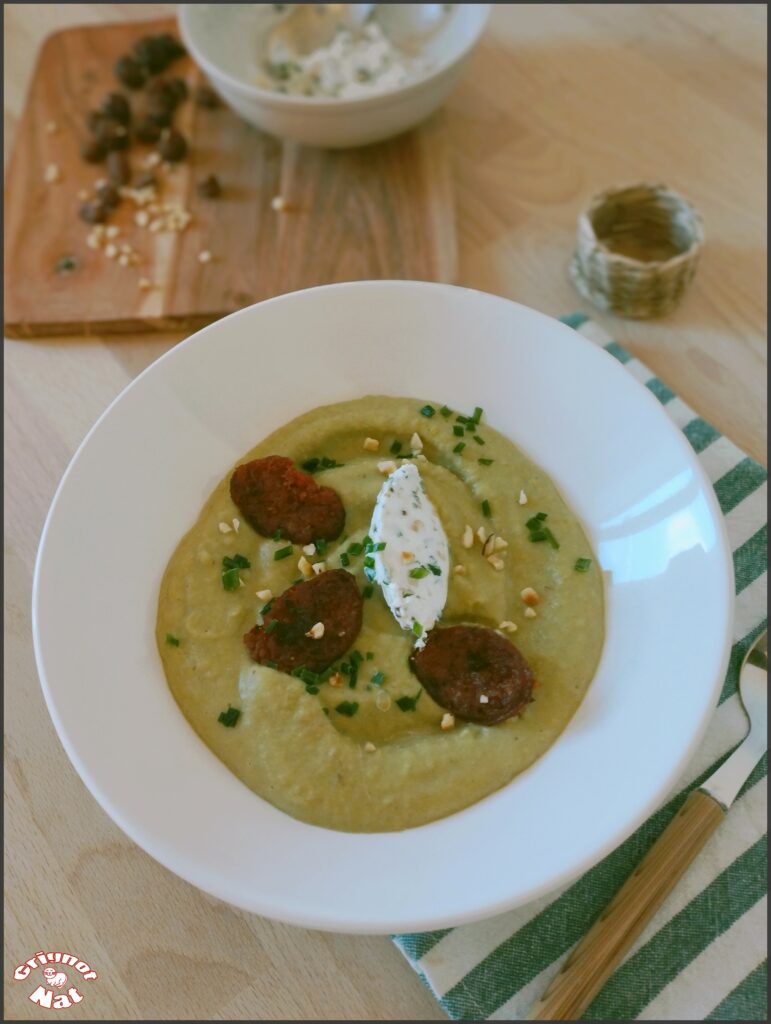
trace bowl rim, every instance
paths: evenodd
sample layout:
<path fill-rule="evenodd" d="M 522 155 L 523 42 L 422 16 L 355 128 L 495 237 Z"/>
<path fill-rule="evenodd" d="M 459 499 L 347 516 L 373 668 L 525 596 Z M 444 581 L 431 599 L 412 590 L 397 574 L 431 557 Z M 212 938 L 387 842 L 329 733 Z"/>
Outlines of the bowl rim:
<path fill-rule="evenodd" d="M 46 705 L 64 749 L 92 796 L 133 842 L 176 875 L 217 899 L 259 915 L 305 928 L 356 934 L 377 934 L 418 932 L 453 927 L 486 919 L 532 902 L 569 884 L 599 862 L 626 839 L 654 812 L 681 776 L 702 741 L 714 711 L 731 652 L 735 594 L 733 562 L 725 524 L 714 490 L 700 459 L 648 389 L 626 373 L 626 379 L 638 386 L 640 396 L 669 423 L 673 441 L 680 447 L 703 490 L 716 530 L 716 546 L 722 557 L 726 613 L 723 624 L 722 657 L 715 660 L 712 680 L 702 717 L 659 790 L 602 843 L 560 875 L 529 890 L 524 896 L 490 901 L 460 915 L 445 912 L 429 918 L 379 919 L 376 925 L 363 926 L 361 921 L 303 912 L 283 905 L 280 911 L 264 896 L 236 902 L 210 874 L 205 883 L 156 841 L 151 842 L 143 825 L 127 817 L 84 764 L 61 721 L 44 667 L 45 661 L 40 631 L 40 577 L 50 527 L 65 486 L 86 446 L 116 405 L 162 362 L 173 358 L 177 350 L 192 343 L 200 343 L 202 336 L 216 330 L 222 322 L 244 315 L 258 306 L 287 301 L 307 292 L 365 288 L 415 288 L 468 293 L 517 306 L 570 330 L 555 318 L 500 295 L 472 288 L 426 282 L 389 280 L 345 282 L 279 295 L 236 311 L 189 335 L 153 362 L 124 387 L 101 414 L 75 450 L 55 492 L 40 537 L 34 569 L 32 593 L 32 632 L 36 665 Z M 598 353 L 598 346 L 576 331 L 576 343 L 587 352 Z M 616 363 L 615 369 L 621 374 L 624 368 Z"/>
<path fill-rule="evenodd" d="M 414 95 L 463 61 L 478 42 L 489 22 L 492 7 L 490 3 L 468 5 L 481 9 L 481 17 L 478 25 L 471 37 L 455 57 L 442 59 L 434 67 L 414 81 L 366 96 L 343 99 L 318 96 L 300 96 L 284 94 L 269 90 L 235 77 L 204 54 L 195 39 L 190 26 L 191 9 L 202 5 L 182 2 L 178 7 L 177 21 L 184 44 L 196 63 L 203 69 L 212 81 L 219 80 L 242 97 L 258 101 L 264 105 L 280 110 L 313 111 L 324 114 L 342 111 L 358 111 L 380 105 L 384 101 L 398 99 Z"/>

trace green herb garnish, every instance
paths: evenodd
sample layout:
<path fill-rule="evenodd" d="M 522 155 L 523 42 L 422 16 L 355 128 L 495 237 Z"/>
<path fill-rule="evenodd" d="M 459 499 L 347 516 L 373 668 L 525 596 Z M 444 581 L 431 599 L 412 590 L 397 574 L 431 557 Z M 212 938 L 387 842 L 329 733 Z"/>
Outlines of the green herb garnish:
<path fill-rule="evenodd" d="M 420 409 L 421 414 L 425 417 L 430 418 L 434 416 L 436 410 L 429 403 Z"/>
<path fill-rule="evenodd" d="M 452 410 L 444 404 L 439 411 L 442 416 L 446 418 L 452 415 Z"/>
<path fill-rule="evenodd" d="M 413 698 L 405 696 L 397 699 L 395 702 L 402 712 L 415 711 L 417 704 L 422 693 L 422 687 Z"/>
<path fill-rule="evenodd" d="M 347 567 L 350 565 L 350 556 L 344 552 L 340 554 L 340 561 L 342 566 Z"/>
<path fill-rule="evenodd" d="M 526 521 L 525 525 L 528 530 L 538 529 L 541 523 L 546 520 L 548 514 L 540 512 L 535 515 Z"/>
<path fill-rule="evenodd" d="M 371 682 L 378 686 L 382 685 L 385 680 L 386 676 L 384 672 L 378 671 L 371 676 Z"/>
<path fill-rule="evenodd" d="M 402 442 L 398 441 L 399 440 L 394 440 L 390 447 L 390 452 L 395 455 L 399 453 L 403 447 Z"/>
<path fill-rule="evenodd" d="M 353 717 L 358 710 L 359 704 L 356 702 L 343 701 L 334 707 L 336 712 L 347 717 Z"/>
<path fill-rule="evenodd" d="M 320 463 L 320 458 L 311 458 L 301 463 L 301 468 L 309 473 L 313 474 L 318 468 Z"/>
<path fill-rule="evenodd" d="M 227 710 L 220 713 L 217 720 L 226 727 L 231 728 L 235 726 L 241 714 L 240 710 L 229 705 Z"/>
<path fill-rule="evenodd" d="M 472 418 L 475 423 L 479 423 L 482 417 L 483 413 L 483 409 L 480 407 L 475 407 L 474 412 Z"/>
<path fill-rule="evenodd" d="M 482 511 L 484 516 L 488 518 L 491 516 L 491 506 L 489 501 L 486 498 L 481 504 Z"/>
<path fill-rule="evenodd" d="M 312 684 L 307 686 L 306 687 L 306 692 L 310 695 L 315 695 L 320 692 L 318 686 Z"/>
<path fill-rule="evenodd" d="M 265 630 L 268 635 L 272 633 L 277 629 L 279 624 L 277 619 L 272 620 L 266 625 Z"/>
<path fill-rule="evenodd" d="M 525 525 L 529 532 L 529 538 L 531 542 L 548 542 L 553 549 L 559 549 L 559 544 L 549 527 L 544 525 L 545 520 L 549 517 L 543 512 L 539 512 L 528 520 Z"/>
<path fill-rule="evenodd" d="M 282 537 L 282 528 L 278 527 L 272 535 L 272 540 L 279 541 Z"/>
<path fill-rule="evenodd" d="M 260 613 L 263 617 L 269 611 L 273 602 L 272 597 L 260 610 Z"/>
<path fill-rule="evenodd" d="M 356 542 L 349 545 L 347 553 L 352 556 L 357 556 L 361 554 L 364 549 L 361 543 Z"/>
<path fill-rule="evenodd" d="M 373 569 L 374 571 L 375 565 L 375 560 L 370 556 L 366 556 L 363 561 L 364 568 Z"/>
<path fill-rule="evenodd" d="M 590 568 L 592 564 L 592 560 L 588 558 L 580 558 L 575 561 L 574 570 L 581 573 L 586 573 Z"/>
<path fill-rule="evenodd" d="M 417 622 L 413 622 L 412 631 L 415 636 L 419 638 L 423 633 L 423 628 L 421 624 Z"/>
<path fill-rule="evenodd" d="M 270 669 L 277 670 L 278 666 L 276 662 L 272 660 L 266 660 L 263 664 Z"/>
<path fill-rule="evenodd" d="M 274 556 L 274 560 L 279 561 L 291 556 L 293 549 L 291 545 L 284 547 L 279 549 L 275 551 Z"/>
<path fill-rule="evenodd" d="M 429 570 L 423 566 L 419 566 L 409 571 L 409 577 L 415 579 L 420 579 L 425 577 L 429 575 Z"/>
<path fill-rule="evenodd" d="M 476 443 L 480 445 L 484 445 L 485 443 L 484 439 L 479 436 L 480 435 L 475 434 L 474 433 L 473 438 Z"/>
<path fill-rule="evenodd" d="M 251 563 L 246 557 L 239 554 L 223 557 L 222 566 L 221 579 L 223 588 L 227 591 L 236 591 L 241 585 L 241 581 L 239 571 L 242 568 L 250 568 Z"/>
<path fill-rule="evenodd" d="M 453 428 L 453 432 L 455 436 L 462 437 L 464 436 L 464 430 L 462 426 L 454 425 Z"/>
<path fill-rule="evenodd" d="M 441 568 L 437 565 L 433 563 L 428 563 L 428 568 L 430 572 L 436 576 L 441 576 L 442 572 Z"/>
<path fill-rule="evenodd" d="M 366 652 L 366 660 L 374 660 L 374 653 L 375 652 L 370 651 Z"/>
<path fill-rule="evenodd" d="M 364 599 L 368 599 L 372 597 L 374 592 L 374 588 L 372 584 L 367 584 L 362 591 L 362 595 Z"/>
<path fill-rule="evenodd" d="M 478 460 L 479 464 L 486 466 L 492 465 L 494 460 L 493 459 L 485 458 L 479 458 Z"/>
<path fill-rule="evenodd" d="M 176 647 L 180 647 L 180 641 L 177 637 L 170 633 L 167 633 L 165 639 L 167 644 Z"/>
<path fill-rule="evenodd" d="M 459 454 L 463 451 L 466 446 L 465 442 L 458 442 L 453 449 L 453 453 Z"/>
<path fill-rule="evenodd" d="M 320 538 L 316 540 L 315 539 L 314 544 L 316 548 L 316 552 L 320 555 L 325 555 L 327 548 L 327 542 L 324 538 Z"/>

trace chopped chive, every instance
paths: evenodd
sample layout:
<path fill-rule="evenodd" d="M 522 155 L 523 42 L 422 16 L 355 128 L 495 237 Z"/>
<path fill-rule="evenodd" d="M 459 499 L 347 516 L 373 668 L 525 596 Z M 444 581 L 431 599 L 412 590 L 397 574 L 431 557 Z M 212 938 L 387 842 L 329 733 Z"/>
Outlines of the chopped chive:
<path fill-rule="evenodd" d="M 362 589 L 362 594 L 363 598 L 368 599 L 372 597 L 374 592 L 374 588 L 372 584 L 368 584 Z"/>
<path fill-rule="evenodd" d="M 334 707 L 336 712 L 347 717 L 353 717 L 358 710 L 359 704 L 356 702 L 343 701 Z"/>
<path fill-rule="evenodd" d="M 559 549 L 559 545 L 551 530 L 547 527 L 543 527 L 540 529 L 531 530 L 529 537 L 531 542 L 540 542 L 547 541 L 553 549 Z"/>
<path fill-rule="evenodd" d="M 405 696 L 397 699 L 395 702 L 402 712 L 415 711 L 417 704 L 422 693 L 422 687 L 413 698 Z"/>
<path fill-rule="evenodd" d="M 370 537 L 368 533 L 363 539 L 362 543 L 363 543 L 365 547 L 372 544 L 373 542 L 371 537 Z"/>
<path fill-rule="evenodd" d="M 476 429 L 477 425 L 473 420 L 468 420 L 465 425 L 465 431 L 469 433 L 473 433 Z"/>
<path fill-rule="evenodd" d="M 454 425 L 453 428 L 453 432 L 455 436 L 462 437 L 464 436 L 464 430 L 462 426 Z"/>
<path fill-rule="evenodd" d="M 371 676 L 371 682 L 378 686 L 382 685 L 386 677 L 384 672 L 378 671 Z"/>
<path fill-rule="evenodd" d="M 482 511 L 484 516 L 489 518 L 491 515 L 491 506 L 489 501 L 486 498 L 481 504 Z"/>
<path fill-rule="evenodd" d="M 464 424 L 468 422 L 468 418 L 464 416 L 459 414 L 456 418 L 456 422 L 459 423 Z"/>
<path fill-rule="evenodd" d="M 221 578 L 223 589 L 227 591 L 235 591 L 239 589 L 241 582 L 239 571 L 237 568 L 222 569 Z"/>
<path fill-rule="evenodd" d="M 592 560 L 588 558 L 580 558 L 575 561 L 574 569 L 576 572 L 585 573 L 589 570 L 592 564 Z"/>
<path fill-rule="evenodd" d="M 446 418 L 452 415 L 452 410 L 444 404 L 439 411 L 442 416 Z"/>
<path fill-rule="evenodd" d="M 494 460 L 493 459 L 485 458 L 479 458 L 478 460 L 479 464 L 486 466 L 492 465 Z"/>
<path fill-rule="evenodd" d="M 275 631 L 276 628 L 278 628 L 279 623 L 277 619 L 273 619 L 266 626 L 266 633 L 270 634 Z"/>
<path fill-rule="evenodd" d="M 347 551 L 348 555 L 357 556 L 361 554 L 363 550 L 363 545 L 359 543 L 353 543 L 348 547 Z"/>
<path fill-rule="evenodd" d="M 357 673 L 354 669 L 351 674 L 349 681 L 349 688 L 355 689 L 357 685 Z"/>
<path fill-rule="evenodd" d="M 473 438 L 476 443 L 480 445 L 484 445 L 485 443 L 484 439 L 479 436 L 480 435 L 475 434 L 474 433 Z"/>
<path fill-rule="evenodd" d="M 321 460 L 321 468 L 340 468 L 343 464 L 336 461 L 325 456 Z"/>
<path fill-rule="evenodd" d="M 325 555 L 327 548 L 327 542 L 324 538 L 320 538 L 314 541 L 317 553 L 320 555 Z"/>
<path fill-rule="evenodd" d="M 547 514 L 543 512 L 540 512 L 535 515 L 526 521 L 525 525 L 528 530 L 532 530 L 539 529 L 543 521 L 547 519 Z"/>
<path fill-rule="evenodd" d="M 422 636 L 423 632 L 423 628 L 421 624 L 417 622 L 413 622 L 412 631 L 415 636 L 418 637 Z"/>
<path fill-rule="evenodd" d="M 165 639 L 167 644 L 176 647 L 180 647 L 180 641 L 177 637 L 170 633 L 167 633 Z"/>
<path fill-rule="evenodd" d="M 386 542 L 380 542 L 376 543 L 372 542 L 366 545 L 364 549 L 366 553 L 370 553 L 382 551 L 386 548 Z"/>
<path fill-rule="evenodd" d="M 409 577 L 415 579 L 420 579 L 425 577 L 429 575 L 429 570 L 423 566 L 419 566 L 409 571 Z"/>
<path fill-rule="evenodd" d="M 269 611 L 273 603 L 273 599 L 271 599 L 260 609 L 260 613 L 263 617 Z"/>
<path fill-rule="evenodd" d="M 279 541 L 282 537 L 282 528 L 278 527 L 272 534 L 272 539 L 275 541 Z"/>
<path fill-rule="evenodd" d="M 272 660 L 266 660 L 264 663 L 265 667 L 275 670 L 279 667 L 276 662 Z"/>
<path fill-rule="evenodd" d="M 231 728 L 235 726 L 241 714 L 240 710 L 229 705 L 227 710 L 220 713 L 217 720 L 226 727 Z"/>
<path fill-rule="evenodd" d="M 315 695 L 319 693 L 319 687 L 315 685 L 308 685 L 305 692 L 311 695 Z"/>
<path fill-rule="evenodd" d="M 251 563 L 244 555 L 236 554 L 233 556 L 224 556 L 222 562 L 223 569 L 229 570 L 235 568 L 251 568 Z"/>
<path fill-rule="evenodd" d="M 328 717 L 330 712 L 328 707 L 322 707 L 322 713 L 323 713 Z"/>
<path fill-rule="evenodd" d="M 466 446 L 465 442 L 460 442 L 454 446 L 453 451 L 454 453 L 459 454 L 464 450 Z"/>
<path fill-rule="evenodd" d="M 366 660 L 373 660 L 374 658 L 374 652 L 370 651 L 369 651 L 367 652 L 366 653 Z"/>
<path fill-rule="evenodd" d="M 363 564 L 365 568 L 371 569 L 375 569 L 375 560 L 370 556 L 364 557 Z"/>
<path fill-rule="evenodd" d="M 428 563 L 428 568 L 431 573 L 436 576 L 441 576 L 442 572 L 441 568 L 437 565 L 433 563 Z"/>
<path fill-rule="evenodd" d="M 480 407 L 475 407 L 474 412 L 472 418 L 474 422 L 479 423 L 482 417 L 483 413 L 483 409 Z"/>
<path fill-rule="evenodd" d="M 319 466 L 320 462 L 319 458 L 311 458 L 301 463 L 301 468 L 310 473 L 314 473 Z"/>
<path fill-rule="evenodd" d="M 342 662 L 340 666 L 339 670 L 342 674 L 349 675 L 351 671 L 351 665 L 347 662 Z"/>
<path fill-rule="evenodd" d="M 430 418 L 434 416 L 436 410 L 429 403 L 420 409 L 421 414 L 425 417 Z"/>
<path fill-rule="evenodd" d="M 282 560 L 290 556 L 291 556 L 293 549 L 291 545 L 284 547 L 279 549 L 275 551 L 274 556 L 275 561 Z"/>
<path fill-rule="evenodd" d="M 398 441 L 399 440 L 394 440 L 390 447 L 390 452 L 395 455 L 399 453 L 403 447 L 402 442 Z"/>
<path fill-rule="evenodd" d="M 347 567 L 350 565 L 350 559 L 347 553 L 344 552 L 340 554 L 340 561 L 342 566 Z"/>
<path fill-rule="evenodd" d="M 354 650 L 351 655 L 351 659 L 353 663 L 359 664 L 364 660 L 364 656 L 358 650 Z"/>

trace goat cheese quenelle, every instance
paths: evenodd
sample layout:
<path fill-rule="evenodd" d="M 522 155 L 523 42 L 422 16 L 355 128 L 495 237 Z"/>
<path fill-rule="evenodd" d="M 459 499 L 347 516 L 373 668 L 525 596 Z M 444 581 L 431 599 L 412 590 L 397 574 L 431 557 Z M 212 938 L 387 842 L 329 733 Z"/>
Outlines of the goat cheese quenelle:
<path fill-rule="evenodd" d="M 603 578 L 582 526 L 548 477 L 509 440 L 487 425 L 480 408 L 468 413 L 414 399 L 370 396 L 312 410 L 271 434 L 231 467 L 173 553 L 163 578 L 158 602 L 157 643 L 169 686 L 182 712 L 205 743 L 254 792 L 297 819 L 342 831 L 390 831 L 420 825 L 465 808 L 508 783 L 552 745 L 579 705 L 598 664 L 604 636 Z"/>

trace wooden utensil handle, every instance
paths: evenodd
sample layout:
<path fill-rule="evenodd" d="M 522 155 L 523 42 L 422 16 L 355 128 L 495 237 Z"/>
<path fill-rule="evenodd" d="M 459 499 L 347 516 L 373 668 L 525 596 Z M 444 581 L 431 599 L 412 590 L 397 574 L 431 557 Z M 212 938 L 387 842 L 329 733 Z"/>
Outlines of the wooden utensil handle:
<path fill-rule="evenodd" d="M 577 1020 L 595 997 L 628 950 L 723 819 L 725 812 L 721 805 L 707 793 L 696 789 L 687 799 L 679 812 L 580 943 L 567 959 L 561 970 L 526 1019 L 533 1020 Z"/>

